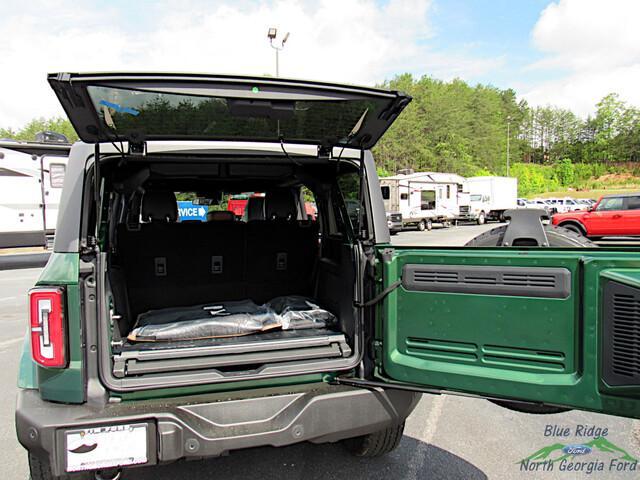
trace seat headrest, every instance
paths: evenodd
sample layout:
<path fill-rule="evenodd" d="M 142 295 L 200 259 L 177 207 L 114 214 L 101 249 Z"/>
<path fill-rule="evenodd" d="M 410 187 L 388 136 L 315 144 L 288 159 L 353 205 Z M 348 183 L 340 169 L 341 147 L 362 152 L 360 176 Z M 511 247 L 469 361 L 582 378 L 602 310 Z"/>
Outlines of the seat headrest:
<path fill-rule="evenodd" d="M 209 211 L 207 214 L 207 222 L 230 221 L 234 221 L 235 217 L 234 213 L 230 211 Z"/>
<path fill-rule="evenodd" d="M 297 220 L 297 213 L 296 204 L 292 192 L 287 190 L 276 190 L 266 193 L 266 220 Z"/>
<path fill-rule="evenodd" d="M 265 220 L 265 198 L 261 197 L 253 196 L 248 199 L 245 208 L 243 219 L 248 222 L 250 221 Z"/>
<path fill-rule="evenodd" d="M 142 202 L 142 219 L 145 221 L 172 222 L 176 222 L 178 218 L 178 211 L 176 198 L 174 193 L 170 191 L 150 191 L 145 193 Z"/>

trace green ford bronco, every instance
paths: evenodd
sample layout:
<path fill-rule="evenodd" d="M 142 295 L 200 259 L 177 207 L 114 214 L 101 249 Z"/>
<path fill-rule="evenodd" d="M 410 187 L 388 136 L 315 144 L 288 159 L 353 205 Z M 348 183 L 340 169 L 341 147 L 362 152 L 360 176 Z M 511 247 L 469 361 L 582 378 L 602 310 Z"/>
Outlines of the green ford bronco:
<path fill-rule="evenodd" d="M 574 233 L 544 223 L 542 211 L 506 212 L 512 221 L 476 238 L 466 247 L 393 247 L 371 149 L 412 99 L 396 91 L 284 79 L 174 74 L 57 74 L 47 78 L 82 140 L 71 148 L 53 254 L 30 295 L 29 332 L 20 364 L 16 424 L 19 441 L 28 451 L 32 479 L 118 477 L 122 469 L 225 454 L 246 447 L 342 441 L 355 454 L 372 458 L 398 446 L 405 420 L 423 393 L 473 395 L 522 411 L 544 413 L 576 409 L 640 418 L 640 255 L 630 248 L 599 248 Z M 178 200 L 187 201 L 200 219 L 181 215 Z M 243 210 L 232 212 L 227 203 L 230 197 L 246 199 Z M 317 215 L 308 215 L 308 203 L 315 203 Z"/>

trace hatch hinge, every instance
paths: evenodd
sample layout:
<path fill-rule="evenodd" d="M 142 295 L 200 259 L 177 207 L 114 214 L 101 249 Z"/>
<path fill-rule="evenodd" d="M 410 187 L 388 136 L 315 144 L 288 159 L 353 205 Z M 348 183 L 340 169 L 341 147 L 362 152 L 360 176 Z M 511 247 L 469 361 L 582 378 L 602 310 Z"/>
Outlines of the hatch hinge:
<path fill-rule="evenodd" d="M 135 156 L 146 156 L 147 152 L 147 145 L 146 141 L 136 141 L 130 140 L 128 144 L 128 154 Z"/>
<path fill-rule="evenodd" d="M 318 158 L 323 159 L 327 159 L 331 158 L 333 150 L 333 146 L 329 144 L 323 144 L 318 147 Z"/>

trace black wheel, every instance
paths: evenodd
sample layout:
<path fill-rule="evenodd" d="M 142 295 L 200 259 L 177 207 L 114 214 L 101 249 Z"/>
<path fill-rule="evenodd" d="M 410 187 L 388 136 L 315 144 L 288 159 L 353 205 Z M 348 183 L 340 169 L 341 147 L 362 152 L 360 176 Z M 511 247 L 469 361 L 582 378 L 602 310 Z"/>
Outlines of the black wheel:
<path fill-rule="evenodd" d="M 477 221 L 478 225 L 483 225 L 486 221 L 485 213 L 484 212 L 480 212 L 478 216 Z"/>
<path fill-rule="evenodd" d="M 560 225 L 560 226 L 574 232 L 584 236 L 585 234 L 584 230 L 578 225 L 574 223 L 568 223 Z"/>
<path fill-rule="evenodd" d="M 425 230 L 427 226 L 425 221 L 423 220 L 422 220 L 418 223 L 417 228 L 419 231 L 423 231 Z"/>
<path fill-rule="evenodd" d="M 394 450 L 399 444 L 403 435 L 404 427 L 404 423 L 370 434 L 345 440 L 344 445 L 353 455 L 366 458 L 372 458 L 384 455 Z"/>
<path fill-rule="evenodd" d="M 597 245 L 585 237 L 565 228 L 551 225 L 544 225 L 549 242 L 551 247 L 597 247 Z M 465 246 L 472 247 L 479 247 L 502 246 L 502 240 L 509 225 L 502 225 L 479 235 L 465 244 Z M 521 242 L 515 242 L 514 246 L 536 246 L 525 240 Z"/>
<path fill-rule="evenodd" d="M 430 219 L 429 218 L 426 222 L 426 230 L 431 231 L 433 227 L 432 220 Z"/>

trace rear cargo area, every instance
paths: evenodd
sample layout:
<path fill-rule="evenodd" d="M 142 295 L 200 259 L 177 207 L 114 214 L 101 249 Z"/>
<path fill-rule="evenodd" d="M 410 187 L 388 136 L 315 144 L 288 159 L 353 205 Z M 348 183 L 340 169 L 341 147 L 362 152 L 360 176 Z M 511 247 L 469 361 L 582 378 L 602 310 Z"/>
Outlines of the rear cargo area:
<path fill-rule="evenodd" d="M 292 366 L 318 368 L 318 362 L 352 357 L 355 334 L 353 306 L 354 270 L 351 248 L 340 238 L 320 237 L 320 223 L 300 215 L 295 190 L 276 188 L 248 203 L 244 218 L 237 218 L 231 212 L 220 211 L 208 216 L 208 221 L 178 221 L 174 192 L 165 190 L 147 191 L 141 196 L 139 222 L 128 220 L 113 227 L 113 245 L 108 256 L 107 277 L 111 304 L 110 339 L 111 373 L 115 379 L 142 378 L 193 373 L 208 374 L 210 379 L 274 373 Z"/>

